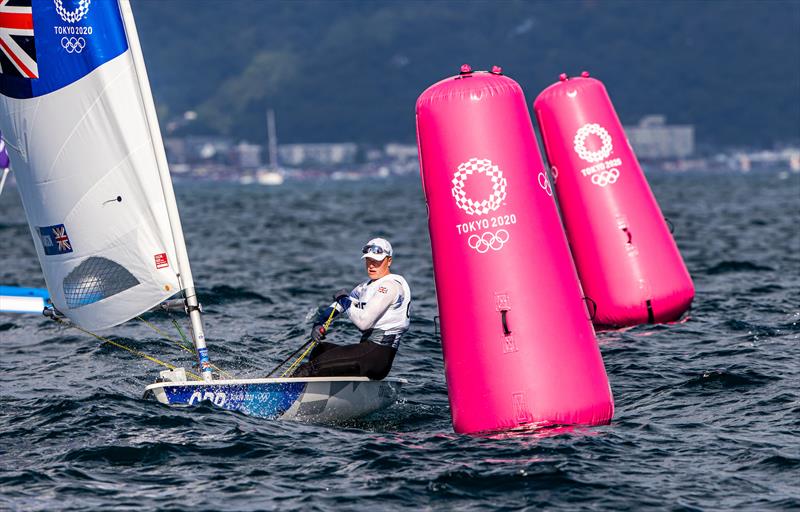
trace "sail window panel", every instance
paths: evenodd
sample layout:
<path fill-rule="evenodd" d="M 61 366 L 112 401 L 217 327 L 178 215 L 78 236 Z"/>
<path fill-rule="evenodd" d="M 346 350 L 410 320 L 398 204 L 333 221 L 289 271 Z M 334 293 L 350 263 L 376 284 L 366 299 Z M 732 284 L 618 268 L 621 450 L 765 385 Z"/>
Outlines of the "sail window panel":
<path fill-rule="evenodd" d="M 71 271 L 63 281 L 64 297 L 69 308 L 73 309 L 102 300 L 140 284 L 138 280 L 126 269 L 118 263 L 106 258 L 93 256 L 85 260 Z"/>

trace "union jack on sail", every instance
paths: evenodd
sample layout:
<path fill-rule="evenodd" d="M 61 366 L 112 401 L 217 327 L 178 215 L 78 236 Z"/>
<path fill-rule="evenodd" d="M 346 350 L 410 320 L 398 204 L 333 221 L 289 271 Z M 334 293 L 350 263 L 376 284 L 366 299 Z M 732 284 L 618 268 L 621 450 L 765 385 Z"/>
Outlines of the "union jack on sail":
<path fill-rule="evenodd" d="M 46 255 L 57 255 L 74 252 L 64 224 L 50 226 L 42 227 L 38 228 L 39 233 L 44 251 Z"/>
<path fill-rule="evenodd" d="M 34 39 L 33 17 L 31 0 L 0 0 L 0 74 L 15 76 L 31 79 L 38 78 L 39 74 Z"/>

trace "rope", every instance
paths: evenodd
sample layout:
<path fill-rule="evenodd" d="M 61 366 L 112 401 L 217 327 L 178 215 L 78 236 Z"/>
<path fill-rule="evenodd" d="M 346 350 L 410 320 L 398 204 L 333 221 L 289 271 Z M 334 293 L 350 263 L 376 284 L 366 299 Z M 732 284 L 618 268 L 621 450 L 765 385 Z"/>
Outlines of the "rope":
<path fill-rule="evenodd" d="M 187 352 L 194 354 L 194 350 L 172 338 L 153 324 L 147 321 L 140 316 L 136 318 L 152 329 L 165 339 L 175 344 Z M 230 379 L 234 378 L 231 374 L 225 371 L 213 364 L 209 365 L 221 374 Z M 173 317 L 172 321 L 184 342 L 188 342 L 188 341 L 180 328 L 176 320 Z"/>
<path fill-rule="evenodd" d="M 188 339 L 184 334 L 177 321 L 173 318 L 170 316 L 173 324 L 181 338 L 184 343 L 191 345 L 191 343 Z"/>
<path fill-rule="evenodd" d="M 9 140 L 5 137 L 0 137 L 5 144 L 7 146 L 11 148 L 20 154 L 23 154 L 23 152 L 20 148 L 9 142 Z"/>
<path fill-rule="evenodd" d="M 299 348 L 286 358 L 269 372 L 266 377 L 268 378 L 279 369 L 287 362 L 295 356 L 299 352 L 305 348 L 308 344 L 312 342 L 312 340 L 308 340 Z"/>
<path fill-rule="evenodd" d="M 310 340 L 311 342 L 307 349 L 292 363 L 288 369 L 281 374 L 281 378 L 285 377 L 285 376 L 293 371 L 311 351 L 315 347 L 317 343 L 316 341 Z M 330 314 L 323 326 L 323 329 L 327 332 L 328 329 L 337 311 L 335 307 L 330 309 L 332 309 Z M 286 362 L 286 360 L 280 364 L 273 372 Z M 307 345 L 310 342 L 306 342 L 303 346 Z M 297 351 L 295 351 L 293 355 L 297 353 Z M 272 373 L 270 371 L 270 376 Z"/>
<path fill-rule="evenodd" d="M 194 350 L 175 340 L 162 331 L 156 326 L 146 320 L 140 316 L 136 318 L 149 327 L 165 339 L 177 345 L 182 349 L 193 354 Z"/>
<path fill-rule="evenodd" d="M 312 342 L 304 352 L 290 365 L 288 369 L 284 371 L 281 375 L 282 378 L 291 373 L 313 349 L 317 343 L 316 341 L 312 341 Z"/>
<path fill-rule="evenodd" d="M 178 369 L 177 367 L 171 364 L 129 347 L 105 337 L 99 335 L 74 324 L 66 324 L 60 319 L 54 317 L 54 320 L 60 324 L 70 326 L 103 342 L 124 350 L 172 370 Z M 192 372 L 186 371 L 186 374 L 195 380 L 202 381 L 203 379 Z"/>

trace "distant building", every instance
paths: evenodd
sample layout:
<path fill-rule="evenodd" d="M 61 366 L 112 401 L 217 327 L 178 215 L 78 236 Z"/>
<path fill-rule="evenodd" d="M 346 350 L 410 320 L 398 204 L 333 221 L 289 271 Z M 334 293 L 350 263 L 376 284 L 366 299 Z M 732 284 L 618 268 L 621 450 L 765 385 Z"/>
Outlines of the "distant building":
<path fill-rule="evenodd" d="M 188 160 L 188 154 L 185 139 L 181 138 L 168 137 L 163 140 L 168 161 L 173 164 L 185 164 Z"/>
<path fill-rule="evenodd" d="M 418 155 L 418 149 L 416 145 L 412 145 L 393 143 L 385 144 L 384 151 L 387 156 L 394 159 L 400 160 L 417 159 Z"/>
<path fill-rule="evenodd" d="M 356 143 L 319 143 L 317 144 L 284 144 L 279 146 L 278 150 L 280 163 L 289 166 L 306 166 L 310 165 L 314 166 L 318 165 L 323 166 L 349 165 L 355 163 L 358 150 Z"/>
<path fill-rule="evenodd" d="M 652 115 L 642 118 L 637 126 L 625 127 L 625 131 L 632 146 L 637 156 L 642 159 L 662 159 L 689 158 L 694 152 L 694 125 L 667 125 L 665 116 L 659 115 Z"/>
<path fill-rule="evenodd" d="M 263 147 L 260 145 L 241 142 L 233 148 L 234 158 L 234 164 L 240 168 L 245 169 L 254 169 L 262 166 L 261 154 Z"/>
<path fill-rule="evenodd" d="M 189 136 L 183 139 L 186 163 L 207 163 L 211 162 L 218 163 L 227 163 L 229 153 L 233 147 L 233 142 L 229 139 L 224 137 L 206 136 Z"/>
<path fill-rule="evenodd" d="M 788 169 L 794 172 L 800 172 L 800 148 L 784 148 L 777 150 L 739 151 L 732 154 L 729 167 L 744 172 L 748 172 L 758 170 Z"/>
<path fill-rule="evenodd" d="M 383 150 L 376 148 L 368 147 L 370 148 L 361 148 L 364 154 L 364 158 L 366 162 L 373 162 L 381 160 L 385 157 Z"/>

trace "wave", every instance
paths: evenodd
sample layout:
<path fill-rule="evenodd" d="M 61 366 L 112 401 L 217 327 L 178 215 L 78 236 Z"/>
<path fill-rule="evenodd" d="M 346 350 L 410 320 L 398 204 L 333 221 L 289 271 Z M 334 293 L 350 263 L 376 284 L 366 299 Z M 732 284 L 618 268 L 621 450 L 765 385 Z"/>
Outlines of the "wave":
<path fill-rule="evenodd" d="M 712 275 L 736 272 L 757 271 L 774 271 L 775 269 L 771 267 L 757 264 L 747 261 L 740 261 L 733 260 L 729 261 L 723 261 L 705 270 L 705 274 Z"/>
<path fill-rule="evenodd" d="M 14 329 L 19 328 L 16 324 L 8 322 L 0 324 L 0 332 L 7 331 Z"/>
<path fill-rule="evenodd" d="M 778 378 L 762 374 L 752 370 L 748 370 L 742 373 L 737 373 L 726 370 L 719 369 L 705 371 L 702 375 L 689 379 L 679 384 L 678 387 L 687 388 L 721 389 L 758 387 L 772 381 L 779 380 Z"/>
<path fill-rule="evenodd" d="M 760 336 L 777 336 L 780 332 L 780 327 L 775 327 L 757 324 L 741 320 L 734 319 L 725 321 L 723 325 L 727 328 L 734 331 L 745 332 L 749 334 L 754 334 Z"/>
<path fill-rule="evenodd" d="M 773 467 L 780 470 L 795 470 L 800 469 L 800 458 L 784 456 L 778 454 L 761 459 L 756 463 L 759 465 Z"/>
<path fill-rule="evenodd" d="M 174 455 L 184 452 L 186 449 L 170 443 L 157 442 L 159 443 L 149 443 L 139 446 L 106 446 L 82 448 L 71 450 L 62 456 L 61 460 L 65 462 L 101 462 L 116 465 L 159 465 L 168 460 Z"/>
<path fill-rule="evenodd" d="M 198 289 L 198 295 L 206 304 L 225 304 L 235 302 L 250 301 L 254 301 L 266 304 L 273 304 L 273 300 L 258 293 L 242 288 L 236 288 L 226 285 L 218 285 L 208 289 Z"/>

